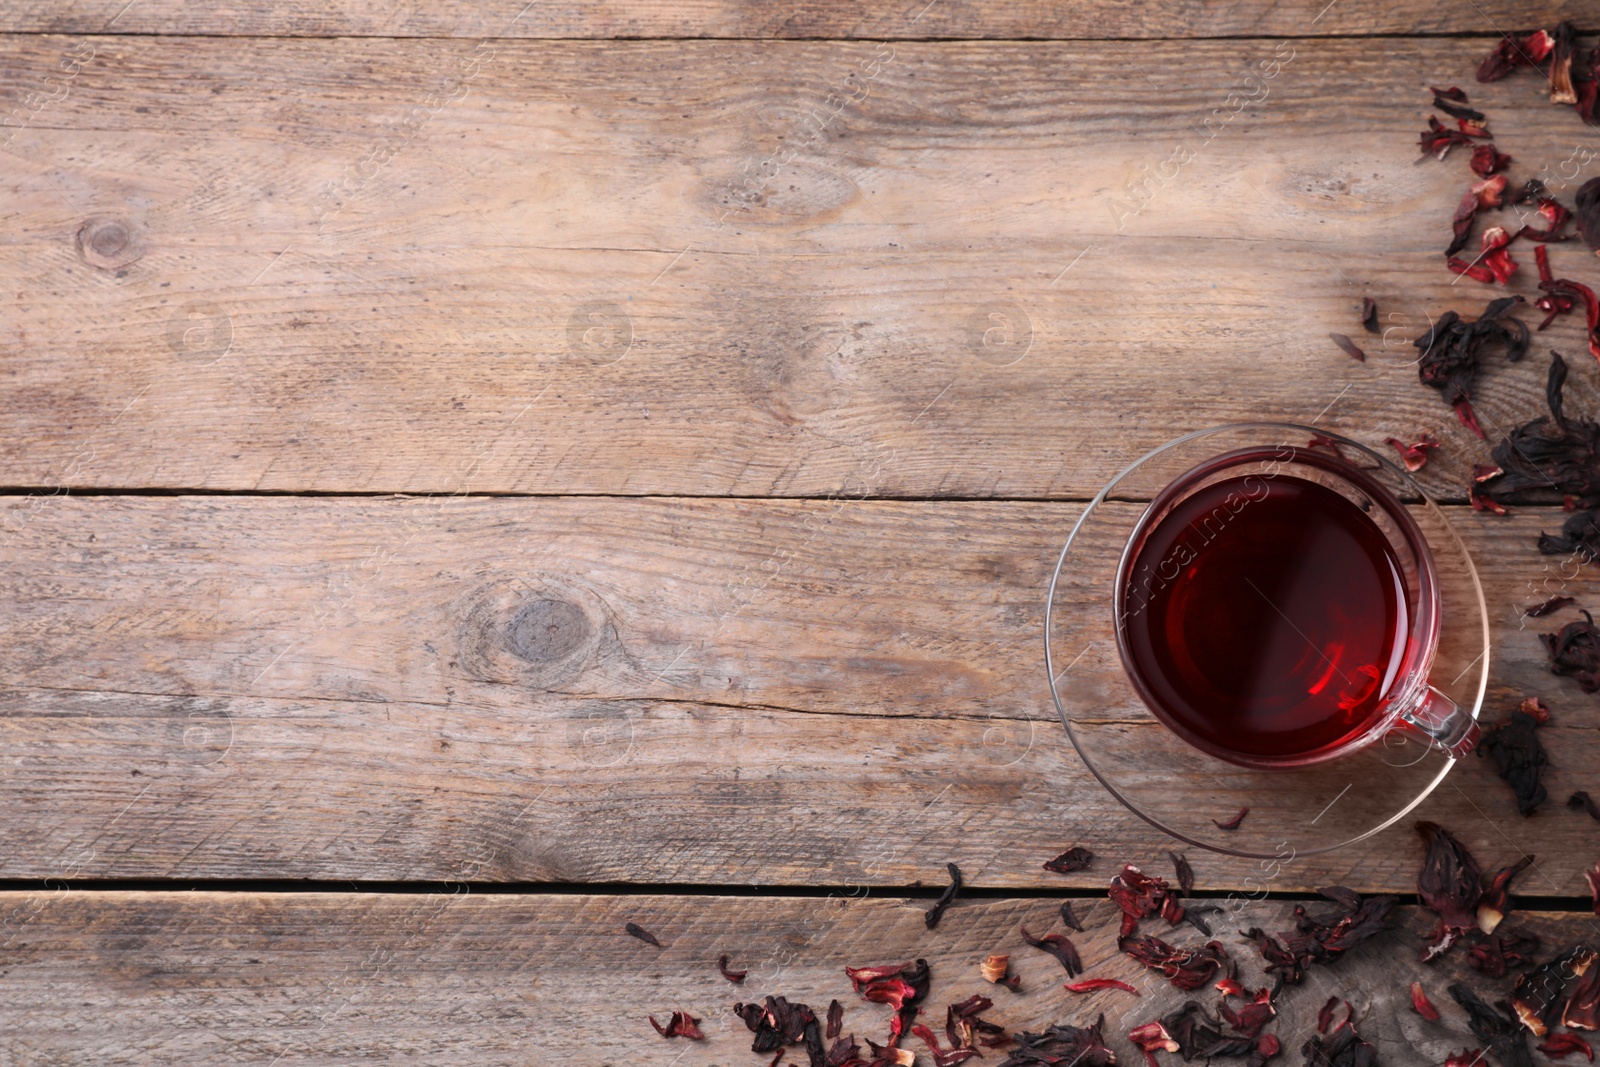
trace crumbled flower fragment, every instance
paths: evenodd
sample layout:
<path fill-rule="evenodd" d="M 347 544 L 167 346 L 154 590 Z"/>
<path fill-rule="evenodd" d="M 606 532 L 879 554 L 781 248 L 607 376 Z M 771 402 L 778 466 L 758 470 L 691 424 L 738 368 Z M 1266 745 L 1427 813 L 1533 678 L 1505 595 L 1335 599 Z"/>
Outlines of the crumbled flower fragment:
<path fill-rule="evenodd" d="M 1497 175 L 1473 184 L 1470 191 L 1476 199 L 1480 208 L 1500 208 L 1503 204 L 1507 181 L 1504 175 Z"/>
<path fill-rule="evenodd" d="M 1174 865 L 1176 880 L 1184 893 L 1191 893 L 1194 888 L 1194 873 L 1185 855 L 1170 851 L 1168 855 Z"/>
<path fill-rule="evenodd" d="M 1569 984 L 1592 966 L 1596 958 L 1595 951 L 1585 944 L 1579 944 L 1551 960 L 1521 975 L 1515 985 L 1510 1005 L 1518 1021 L 1536 1037 L 1543 1037 L 1558 1020 L 1564 1004 L 1568 1001 L 1567 992 Z"/>
<path fill-rule="evenodd" d="M 986 957 L 980 965 L 981 975 L 989 982 L 1006 986 L 1014 992 L 1018 991 L 1021 977 L 1010 974 L 1009 963 L 1010 958 L 1008 954 L 994 954 Z"/>
<path fill-rule="evenodd" d="M 668 1024 L 664 1027 L 652 1016 L 648 1017 L 651 1024 L 663 1038 L 682 1037 L 693 1040 L 704 1040 L 704 1035 L 698 1027 L 699 1020 L 684 1012 L 675 1011 L 671 1014 Z"/>
<path fill-rule="evenodd" d="M 1347 335 L 1331 331 L 1328 336 L 1342 350 L 1356 360 L 1364 362 L 1366 358 L 1365 352 Z"/>
<path fill-rule="evenodd" d="M 1567 1028 L 1594 1031 L 1600 1028 L 1600 966 L 1590 966 L 1578 979 L 1569 995 L 1561 1017 L 1562 1024 Z"/>
<path fill-rule="evenodd" d="M 1043 868 L 1048 871 L 1065 874 L 1087 869 L 1092 864 L 1093 854 L 1089 849 L 1074 846 L 1053 859 L 1044 863 Z"/>
<path fill-rule="evenodd" d="M 1180 1052 L 1180 1047 L 1159 1021 L 1153 1021 L 1134 1028 L 1129 1034 L 1129 1038 L 1144 1054 L 1148 1067 L 1159 1067 L 1158 1062 L 1153 1054 L 1157 1051 Z"/>
<path fill-rule="evenodd" d="M 1513 160 L 1511 156 L 1500 153 L 1492 143 L 1474 146 L 1469 166 L 1472 171 L 1479 176 L 1485 178 L 1504 170 Z"/>
<path fill-rule="evenodd" d="M 1439 448 L 1441 443 L 1431 435 L 1424 435 L 1415 442 L 1408 444 L 1396 438 L 1387 438 L 1386 442 L 1398 452 L 1406 469 L 1413 473 L 1422 469 L 1427 463 L 1429 451 Z"/>
<path fill-rule="evenodd" d="M 1527 606 L 1522 613 L 1524 618 L 1543 618 L 1575 603 L 1575 597 L 1557 595 L 1536 604 Z M 1545 546 L 1560 540 L 1541 533 L 1540 549 L 1543 554 L 1559 554 L 1576 550 L 1571 548 L 1546 551 Z M 1596 532 L 1600 534 L 1600 527 L 1596 527 Z"/>
<path fill-rule="evenodd" d="M 1041 1033 L 1022 1032 L 1014 1035 L 1018 1048 L 998 1067 L 1035 1067 L 1039 1065 L 1056 1065 L 1076 1067 L 1116 1067 L 1115 1054 L 1105 1045 L 1102 1035 L 1104 1020 L 1103 1016 L 1091 1027 L 1076 1027 L 1064 1024 L 1050 1027 Z"/>
<path fill-rule="evenodd" d="M 1136 866 L 1129 864 L 1111 880 L 1108 894 L 1123 912 L 1120 935 L 1126 937 L 1136 929 L 1140 920 L 1160 912 L 1172 924 L 1182 920 L 1181 908 L 1174 919 L 1166 910 L 1169 888 L 1165 880 L 1146 875 Z"/>
<path fill-rule="evenodd" d="M 1488 269 L 1495 281 L 1502 285 L 1507 284 L 1517 267 L 1509 252 L 1511 237 L 1504 227 L 1494 226 L 1485 231 L 1481 240 L 1482 251 L 1478 259 L 1478 264 Z"/>
<path fill-rule="evenodd" d="M 743 982 L 747 975 L 748 971 L 744 970 L 739 971 L 731 970 L 729 966 L 730 958 L 729 954 L 723 954 L 719 957 L 718 966 L 720 974 L 731 983 L 738 984 Z"/>
<path fill-rule="evenodd" d="M 1063 925 L 1082 933 L 1084 928 L 1075 914 L 1071 900 L 1065 900 L 1060 904 L 1059 912 Z"/>
<path fill-rule="evenodd" d="M 1538 201 L 1538 215 L 1546 222 L 1542 229 L 1525 224 L 1515 236 L 1543 243 L 1566 241 L 1572 236 L 1561 232 L 1573 215 L 1565 207 L 1550 197 L 1540 197 Z"/>
<path fill-rule="evenodd" d="M 1374 334 L 1380 333 L 1378 305 L 1370 298 L 1363 297 L 1361 319 L 1365 331 Z"/>
<path fill-rule="evenodd" d="M 658 939 L 647 930 L 633 922 L 627 922 L 624 928 L 625 932 L 631 936 L 655 947 L 662 947 Z"/>
<path fill-rule="evenodd" d="M 1465 322 L 1456 311 L 1446 311 L 1413 345 L 1419 350 L 1418 377 L 1424 384 L 1441 391 L 1444 401 L 1454 408 L 1460 421 L 1482 439 L 1484 435 L 1471 406 L 1471 392 L 1486 348 L 1493 344 L 1504 345 L 1509 362 L 1517 362 L 1527 350 L 1528 332 L 1523 323 L 1506 313 L 1522 301 L 1521 296 L 1506 296 L 1489 302 L 1477 321 Z"/>
<path fill-rule="evenodd" d="M 1481 83 L 1497 81 L 1512 73 L 1519 65 L 1535 66 L 1549 56 L 1554 47 L 1554 37 L 1546 31 L 1539 30 L 1522 37 L 1506 35 L 1482 61 L 1476 73 L 1476 79 Z"/>
<path fill-rule="evenodd" d="M 1485 470 L 1478 481 L 1479 489 L 1495 499 L 1506 503 L 1539 502 L 1556 493 L 1571 494 L 1582 507 L 1593 507 L 1600 503 L 1600 425 L 1586 419 L 1565 416 L 1563 394 L 1568 372 L 1566 361 L 1554 351 L 1546 386 L 1546 401 L 1551 414 L 1517 426 L 1492 451 L 1496 466 Z"/>
<path fill-rule="evenodd" d="M 1197 949 L 1177 948 L 1154 936 L 1122 937 L 1118 942 L 1119 949 L 1147 967 L 1160 972 L 1179 990 L 1193 990 L 1211 981 L 1227 958 L 1222 946 L 1218 941 L 1212 941 Z"/>
<path fill-rule="evenodd" d="M 1464 984 L 1456 983 L 1448 988 L 1452 998 L 1468 1013 L 1469 1027 L 1476 1038 L 1485 1044 L 1503 1067 L 1533 1067 L 1524 1030 L 1517 1022 L 1486 1004 Z"/>
<path fill-rule="evenodd" d="M 1527 931 L 1501 926 L 1496 933 L 1473 945 L 1469 951 L 1469 966 L 1491 978 L 1500 978 L 1513 969 L 1527 964 L 1539 948 L 1539 939 Z"/>

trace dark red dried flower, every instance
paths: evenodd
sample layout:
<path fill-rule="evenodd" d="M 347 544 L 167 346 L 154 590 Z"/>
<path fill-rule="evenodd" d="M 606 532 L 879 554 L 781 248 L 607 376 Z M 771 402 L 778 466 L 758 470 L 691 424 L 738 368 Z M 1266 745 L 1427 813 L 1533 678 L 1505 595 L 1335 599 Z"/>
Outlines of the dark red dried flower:
<path fill-rule="evenodd" d="M 1141 995 L 1137 989 L 1128 983 L 1114 979 L 1096 978 L 1065 984 L 1064 989 L 1077 994 L 1089 993 L 1107 989 L 1120 989 L 1138 996 Z"/>
<path fill-rule="evenodd" d="M 1071 1065 L 1075 1067 L 1113 1067 L 1116 1063 L 1115 1055 L 1104 1043 L 1102 1035 L 1104 1020 L 1102 1015 L 1093 1026 L 1082 1028 L 1065 1025 L 1053 1026 L 1038 1034 L 1026 1032 L 1016 1034 L 1015 1039 L 1019 1047 L 998 1067 L 1040 1067 L 1044 1065 Z"/>
<path fill-rule="evenodd" d="M 1184 1005 L 1161 1019 L 1161 1026 L 1179 1046 L 1179 1052 L 1186 1061 L 1201 1058 L 1240 1056 L 1249 1054 L 1253 1048 L 1255 1035 L 1240 1035 L 1226 1033 L 1221 1022 L 1205 1014 L 1200 1005 L 1194 1001 L 1187 1001 Z"/>
<path fill-rule="evenodd" d="M 1487 756 L 1493 760 L 1500 777 L 1513 788 L 1519 812 L 1525 817 L 1531 815 L 1549 796 L 1542 782 L 1542 773 L 1548 761 L 1541 741 L 1537 733 L 1538 722 L 1534 717 L 1518 710 L 1512 712 L 1507 718 L 1483 731 L 1476 750 L 1480 757 Z"/>
<path fill-rule="evenodd" d="M 1509 887 L 1512 880 L 1534 862 L 1533 855 L 1526 855 L 1519 861 L 1500 870 L 1488 881 L 1477 909 L 1478 927 L 1486 934 L 1493 934 L 1511 911 Z"/>
<path fill-rule="evenodd" d="M 754 1035 L 752 1050 L 757 1053 L 781 1052 L 786 1046 L 804 1043 L 812 1064 L 823 1064 L 825 1060 L 821 1027 L 815 1013 L 804 1003 L 791 1003 L 781 996 L 768 996 L 763 1004 L 745 1003 L 736 1004 L 733 1009 Z"/>
<path fill-rule="evenodd" d="M 1250 811 L 1249 807 L 1243 807 L 1231 819 L 1224 821 L 1212 820 L 1214 824 L 1220 829 L 1229 831 L 1238 829 Z"/>
<path fill-rule="evenodd" d="M 1476 281 L 1488 284 L 1495 282 L 1495 275 L 1489 267 L 1466 261 L 1454 256 L 1448 256 L 1446 260 L 1446 266 L 1453 273 L 1469 277 Z"/>
<path fill-rule="evenodd" d="M 1361 1039 L 1353 1026 L 1347 1021 L 1325 1038 L 1320 1035 L 1312 1035 L 1302 1048 L 1307 1067 L 1378 1067 L 1377 1049 Z"/>
<path fill-rule="evenodd" d="M 1587 944 L 1580 944 L 1519 977 L 1512 994 L 1511 1007 L 1518 1021 L 1536 1037 L 1543 1037 L 1557 1020 L 1564 1004 L 1568 1002 L 1567 991 L 1569 983 L 1586 972 L 1595 962 L 1596 954 Z"/>
<path fill-rule="evenodd" d="M 842 1031 L 843 1005 L 836 999 L 832 999 L 826 1015 L 825 1031 L 824 1035 L 827 1040 L 833 1040 L 839 1037 Z"/>
<path fill-rule="evenodd" d="M 947 1006 L 945 1029 L 947 1038 L 955 1049 L 974 1049 L 979 1045 L 992 1048 L 1011 1042 L 1003 1026 L 983 1019 L 980 1014 L 993 1006 L 993 1001 L 987 997 L 975 994 L 964 1001 Z"/>
<path fill-rule="evenodd" d="M 1502 285 L 1506 285 L 1517 266 L 1510 256 L 1509 247 L 1511 236 L 1503 227 L 1495 226 L 1485 231 L 1481 240 L 1481 252 L 1476 263 L 1489 271 L 1494 281 Z"/>
<path fill-rule="evenodd" d="M 1136 866 L 1129 864 L 1111 881 L 1108 893 L 1110 898 L 1123 912 L 1120 935 L 1126 937 L 1136 929 L 1139 920 L 1159 912 L 1174 924 L 1182 919 L 1181 908 L 1174 919 L 1165 909 L 1169 887 L 1163 879 L 1145 875 Z"/>
<path fill-rule="evenodd" d="M 1306 968 L 1315 963 L 1332 963 L 1356 945 L 1387 931 L 1394 900 L 1386 896 L 1363 897 L 1348 889 L 1336 886 L 1323 888 L 1318 891 L 1337 906 L 1324 914 L 1312 914 L 1303 906 L 1295 906 L 1296 929 L 1282 934 L 1283 944 L 1258 928 L 1252 928 L 1243 934 L 1253 940 L 1267 965 L 1267 971 L 1288 984 L 1299 984 Z"/>
<path fill-rule="evenodd" d="M 698 1027 L 699 1020 L 684 1012 L 673 1011 L 666 1027 L 661 1026 L 652 1015 L 648 1017 L 651 1024 L 663 1038 L 682 1037 L 693 1040 L 703 1040 L 705 1036 Z"/>
<path fill-rule="evenodd" d="M 1539 30 L 1520 38 L 1507 34 L 1480 64 L 1475 77 L 1481 84 L 1496 81 L 1508 76 L 1520 65 L 1534 66 L 1543 61 L 1554 48 L 1554 39 L 1547 31 Z"/>
<path fill-rule="evenodd" d="M 925 924 L 927 929 L 932 930 L 937 927 L 945 911 L 953 901 L 963 885 L 962 874 L 956 863 L 950 862 L 947 867 L 951 882 L 925 915 Z"/>
<path fill-rule="evenodd" d="M 1319 1010 L 1317 1017 L 1317 1032 L 1325 1034 L 1330 1028 L 1334 1012 L 1340 1001 L 1339 996 L 1335 995 L 1329 998 Z"/>
<path fill-rule="evenodd" d="M 1193 990 L 1213 979 L 1227 958 L 1220 942 L 1212 941 L 1197 949 L 1185 949 L 1177 948 L 1154 936 L 1120 938 L 1118 942 L 1119 949 L 1147 967 L 1160 972 L 1178 989 Z"/>
<path fill-rule="evenodd" d="M 1070 977 L 1075 977 L 1083 971 L 1081 960 L 1071 941 L 1063 935 L 1051 934 L 1041 938 L 1033 937 L 1022 925 L 1020 932 L 1023 939 L 1030 946 L 1047 952 L 1056 957 Z"/>
<path fill-rule="evenodd" d="M 1154 1051 L 1180 1052 L 1180 1046 L 1166 1030 L 1160 1021 L 1153 1021 L 1134 1028 L 1129 1034 L 1129 1038 L 1144 1054 L 1148 1067 L 1159 1067 Z"/>
<path fill-rule="evenodd" d="M 1479 209 L 1483 206 L 1478 191 L 1470 187 L 1462 197 L 1452 217 L 1452 228 L 1453 238 L 1445 250 L 1446 258 L 1453 257 L 1468 245 L 1473 222 Z"/>
<path fill-rule="evenodd" d="M 868 1001 L 887 1004 L 898 1012 L 920 1000 L 928 991 L 929 971 L 926 961 L 919 958 L 916 962 L 844 969 L 855 991 Z"/>
<path fill-rule="evenodd" d="M 1066 874 L 1087 869 L 1093 861 L 1093 854 L 1089 849 L 1074 846 L 1053 859 L 1043 864 L 1043 869 L 1056 873 Z"/>
<path fill-rule="evenodd" d="M 1561 534 L 1557 536 L 1541 533 L 1538 543 L 1540 554 L 1553 555 L 1576 554 L 1583 563 L 1591 563 L 1600 558 L 1600 510 L 1576 511 L 1564 521 Z M 1575 598 L 1568 596 L 1554 596 L 1540 606 L 1546 610 L 1536 615 L 1531 609 L 1526 613 L 1532 617 L 1540 617 L 1575 603 Z"/>
<path fill-rule="evenodd" d="M 1600 360 L 1600 299 L 1590 287 L 1570 280 L 1558 278 L 1539 282 L 1539 288 L 1550 296 L 1553 308 L 1563 301 L 1571 306 L 1581 302 L 1585 310 L 1587 329 L 1587 344 L 1592 355 Z"/>
<path fill-rule="evenodd" d="M 1361 319 L 1365 332 L 1376 334 L 1380 332 L 1379 323 L 1379 313 L 1377 305 L 1371 298 L 1363 297 Z"/>
<path fill-rule="evenodd" d="M 1367 354 L 1348 336 L 1342 333 L 1332 332 L 1327 336 L 1347 354 L 1358 361 L 1365 361 Z"/>
<path fill-rule="evenodd" d="M 1185 855 L 1169 851 L 1168 854 L 1174 866 L 1176 879 L 1183 892 L 1188 893 L 1192 892 L 1194 887 L 1194 876 L 1193 871 Z"/>
<path fill-rule="evenodd" d="M 1501 978 L 1511 969 L 1526 965 L 1537 951 L 1540 943 L 1537 937 L 1525 930 L 1501 928 L 1493 935 L 1472 946 L 1469 955 L 1469 964 L 1476 970 L 1492 978 Z"/>
<path fill-rule="evenodd" d="M 1082 932 L 1084 928 L 1075 914 L 1070 899 L 1061 903 L 1059 911 L 1061 919 L 1064 925 L 1074 930 Z"/>
<path fill-rule="evenodd" d="M 1386 443 L 1397 451 L 1406 469 L 1411 472 L 1419 471 L 1427 463 L 1429 451 L 1439 448 L 1441 443 L 1431 435 L 1424 435 L 1414 443 L 1407 444 L 1399 439 L 1391 437 L 1386 439 Z"/>
<path fill-rule="evenodd" d="M 1569 1033 L 1550 1036 L 1546 1041 L 1536 1046 L 1538 1051 L 1553 1058 L 1563 1058 L 1567 1056 L 1580 1053 L 1584 1055 L 1588 1061 L 1593 1062 L 1595 1057 L 1594 1051 L 1589 1044 L 1577 1035 Z"/>
<path fill-rule="evenodd" d="M 1410 992 L 1413 1006 L 1419 1015 L 1430 1021 L 1438 1021 L 1440 1017 L 1438 1010 L 1428 998 L 1420 982 L 1415 981 L 1411 983 Z"/>
<path fill-rule="evenodd" d="M 1512 157 L 1498 152 L 1493 143 L 1474 146 L 1470 163 L 1472 171 L 1482 177 L 1486 178 L 1503 170 L 1513 161 Z"/>
<path fill-rule="evenodd" d="M 1560 233 L 1572 215 L 1566 208 L 1553 199 L 1541 196 L 1538 200 L 1538 213 L 1546 224 L 1541 230 L 1525 224 L 1515 236 L 1539 242 L 1556 242 L 1568 240 L 1572 236 Z"/>
<path fill-rule="evenodd" d="M 1440 916 L 1440 923 L 1421 957 L 1424 962 L 1432 961 L 1442 954 L 1461 936 L 1476 925 L 1476 908 L 1482 897 L 1481 870 L 1469 851 L 1448 832 L 1434 823 L 1424 821 L 1415 824 L 1427 850 L 1418 878 L 1418 890 L 1422 903 Z"/>
<path fill-rule="evenodd" d="M 1573 86 L 1571 70 L 1577 35 L 1576 29 L 1570 21 L 1562 21 L 1552 35 L 1554 39 L 1548 76 L 1550 83 L 1550 99 L 1552 103 L 1577 104 L 1578 98 Z"/>
<path fill-rule="evenodd" d="M 1562 1024 L 1568 1028 L 1594 1031 L 1600 1028 L 1600 967 L 1590 965 L 1578 979 L 1569 996 L 1562 1014 Z"/>
<path fill-rule="evenodd" d="M 1524 1030 L 1517 1022 L 1484 1003 L 1465 984 L 1457 983 L 1449 987 L 1450 996 L 1468 1013 L 1470 1030 L 1477 1039 L 1487 1045 L 1503 1067 L 1532 1067 Z"/>
<path fill-rule="evenodd" d="M 1596 628 L 1588 611 L 1581 611 L 1583 619 L 1569 623 L 1556 633 L 1538 635 L 1550 660 L 1552 674 L 1574 678 L 1586 694 L 1600 691 L 1600 628 Z"/>
<path fill-rule="evenodd" d="M 1430 116 L 1428 128 L 1419 135 L 1419 149 L 1426 155 L 1433 155 L 1442 161 L 1452 148 L 1458 145 L 1472 145 L 1475 137 L 1486 137 L 1487 133 L 1476 134 L 1470 133 L 1464 128 L 1454 130 L 1441 124 L 1436 117 Z"/>
<path fill-rule="evenodd" d="M 1271 1060 L 1277 1057 L 1281 1052 L 1281 1044 L 1278 1037 L 1272 1034 L 1262 1034 L 1257 1038 L 1255 1048 L 1248 1062 L 1246 1067 L 1264 1067 Z"/>
<path fill-rule="evenodd" d="M 1228 1002 L 1229 993 L 1225 993 L 1219 1005 L 1219 1013 L 1232 1029 L 1247 1038 L 1255 1038 L 1266 1024 L 1277 1014 L 1272 1001 L 1272 989 L 1265 987 L 1252 993 L 1240 991 L 1248 1002 L 1235 1009 Z"/>
<path fill-rule="evenodd" d="M 1582 506 L 1591 507 L 1600 502 L 1600 425 L 1586 419 L 1568 418 L 1563 411 L 1563 393 L 1568 373 L 1566 361 L 1554 351 L 1546 386 L 1546 400 L 1552 414 L 1515 427 L 1493 450 L 1495 465 L 1478 484 L 1485 493 L 1501 503 L 1537 502 L 1554 494 L 1572 494 Z"/>
<path fill-rule="evenodd" d="M 655 947 L 662 947 L 658 939 L 642 927 L 632 922 L 627 922 L 624 928 L 626 933 L 642 941 Z"/>
<path fill-rule="evenodd" d="M 925 1025 L 918 1024 L 911 1026 L 911 1032 L 927 1046 L 931 1054 L 935 1067 L 955 1067 L 979 1055 L 975 1048 L 954 1048 L 947 1050 L 942 1048 L 937 1037 L 932 1030 Z"/>
<path fill-rule="evenodd" d="M 1444 401 L 1455 409 L 1460 421 L 1480 437 L 1484 436 L 1471 407 L 1471 391 L 1485 348 L 1491 344 L 1504 344 L 1509 361 L 1516 362 L 1525 353 L 1528 339 L 1527 327 L 1507 313 L 1523 299 L 1518 296 L 1508 296 L 1491 301 L 1477 320 L 1470 323 L 1463 321 L 1455 311 L 1446 311 L 1413 345 L 1421 352 L 1418 362 L 1419 377 L 1423 384 L 1442 391 Z"/>

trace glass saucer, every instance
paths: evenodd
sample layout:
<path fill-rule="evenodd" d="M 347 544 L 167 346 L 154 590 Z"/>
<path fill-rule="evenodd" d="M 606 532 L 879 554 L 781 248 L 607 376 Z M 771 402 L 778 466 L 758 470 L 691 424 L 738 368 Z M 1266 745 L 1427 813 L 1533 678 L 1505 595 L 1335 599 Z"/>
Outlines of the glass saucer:
<path fill-rule="evenodd" d="M 1401 499 L 1428 541 L 1437 570 L 1441 624 L 1431 683 L 1477 719 L 1489 679 L 1489 623 L 1483 592 L 1471 559 L 1444 512 L 1399 464 L 1355 441 L 1309 427 L 1278 423 L 1247 423 L 1202 430 L 1180 437 L 1134 460 L 1091 500 L 1067 537 L 1050 583 L 1046 615 L 1046 664 L 1054 701 L 1069 737 L 1090 772 L 1131 811 L 1155 827 L 1189 844 L 1236 856 L 1277 860 L 1325 852 L 1366 839 L 1408 815 L 1441 783 L 1457 762 L 1440 750 L 1394 731 L 1352 754 L 1308 767 L 1256 769 L 1218 759 L 1184 742 L 1149 711 L 1128 680 L 1119 652 L 1113 613 L 1113 589 L 1120 558 L 1149 501 L 1175 479 L 1207 459 L 1232 450 L 1285 444 L 1334 448 Z M 1250 810 L 1234 829 L 1223 828 L 1245 807 Z"/>

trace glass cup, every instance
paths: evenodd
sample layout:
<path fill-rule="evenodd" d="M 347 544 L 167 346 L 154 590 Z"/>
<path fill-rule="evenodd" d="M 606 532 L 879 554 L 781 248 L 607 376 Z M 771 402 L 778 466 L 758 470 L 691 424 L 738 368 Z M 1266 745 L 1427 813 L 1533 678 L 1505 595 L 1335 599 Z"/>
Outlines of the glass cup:
<path fill-rule="evenodd" d="M 1458 757 L 1470 753 L 1480 734 L 1474 717 L 1427 681 L 1438 647 L 1440 605 L 1433 555 L 1417 522 L 1380 478 L 1344 457 L 1334 445 L 1315 447 L 1284 442 L 1268 446 L 1239 448 L 1208 458 L 1184 473 L 1157 494 L 1131 533 L 1118 565 L 1113 603 L 1118 649 L 1129 680 L 1151 711 L 1184 740 L 1228 762 L 1263 768 L 1285 768 L 1338 759 L 1396 729 Z M 1319 696 L 1359 690 L 1363 713 L 1332 743 L 1265 754 L 1228 746 L 1224 735 L 1199 733 L 1172 709 L 1130 648 L 1130 620 L 1171 579 L 1204 560 L 1209 549 L 1227 536 L 1229 524 L 1283 483 L 1283 478 L 1323 486 L 1355 506 L 1386 545 L 1394 568 L 1396 609 L 1388 661 L 1357 673 L 1339 663 L 1284 617 L 1306 645 L 1286 650 L 1309 667 Z M 1215 507 L 1162 561 L 1143 563 L 1143 575 L 1133 573 L 1150 537 L 1164 519 L 1204 490 L 1218 484 L 1235 487 L 1226 506 Z M 1241 588 L 1236 595 L 1263 614 L 1283 613 L 1269 601 Z M 1257 664 L 1266 672 L 1275 665 Z"/>
<path fill-rule="evenodd" d="M 1290 424 L 1250 423 L 1199 430 L 1117 463 L 1123 469 L 1088 503 L 1071 527 L 1052 576 L 1047 604 L 1045 657 L 1053 701 L 1084 769 L 1133 812 L 1168 836 L 1219 852 L 1279 862 L 1286 856 L 1321 853 L 1365 839 L 1402 819 L 1438 787 L 1474 742 L 1489 675 L 1489 620 L 1479 577 L 1451 522 L 1467 521 L 1468 509 L 1441 507 L 1396 460 L 1326 431 Z M 1142 549 L 1167 513 L 1214 482 L 1243 473 L 1313 482 L 1361 507 L 1381 536 L 1394 566 L 1406 629 L 1380 678 L 1373 711 L 1361 726 L 1329 745 L 1284 753 L 1243 752 L 1184 729 L 1129 658 L 1126 624 L 1132 608 L 1130 585 Z M 1075 804 L 1078 785 L 1069 762 L 1061 782 Z"/>

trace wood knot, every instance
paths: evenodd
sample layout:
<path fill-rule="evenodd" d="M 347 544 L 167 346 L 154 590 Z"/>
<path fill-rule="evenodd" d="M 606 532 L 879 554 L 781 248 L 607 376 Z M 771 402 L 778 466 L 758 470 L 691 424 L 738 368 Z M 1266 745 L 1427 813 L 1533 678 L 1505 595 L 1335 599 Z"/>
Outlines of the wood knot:
<path fill-rule="evenodd" d="M 111 218 L 91 218 L 80 227 L 76 234 L 77 249 L 84 262 L 100 269 L 115 270 L 129 265 L 142 255 L 142 250 L 131 227 L 122 220 Z"/>
<path fill-rule="evenodd" d="M 591 591 L 553 579 L 520 577 L 490 583 L 466 594 L 461 605 L 465 616 L 455 663 L 468 677 L 484 682 L 548 689 L 567 684 L 595 665 L 606 649 L 608 635 L 615 646 L 614 631 L 604 604 Z"/>
<path fill-rule="evenodd" d="M 593 626 L 582 609 L 565 600 L 538 599 L 528 604 L 516 613 L 509 628 L 508 637 L 510 651 L 533 664 L 554 663 L 566 658 L 588 643 L 593 633 Z"/>

